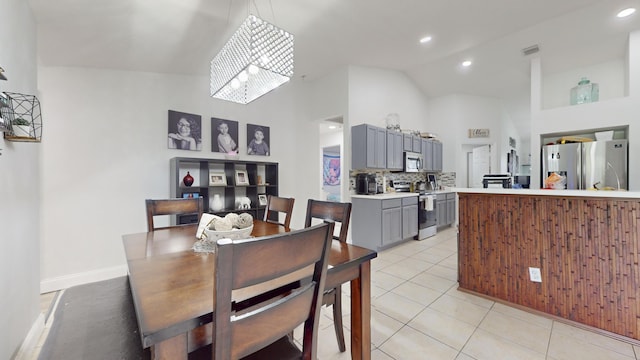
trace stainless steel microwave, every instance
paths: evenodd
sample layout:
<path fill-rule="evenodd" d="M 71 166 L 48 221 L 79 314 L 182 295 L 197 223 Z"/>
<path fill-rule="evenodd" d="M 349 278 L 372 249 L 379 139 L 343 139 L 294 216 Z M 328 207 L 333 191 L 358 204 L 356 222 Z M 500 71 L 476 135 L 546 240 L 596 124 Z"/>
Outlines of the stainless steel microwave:
<path fill-rule="evenodd" d="M 422 155 L 423 154 L 411 152 L 404 152 L 404 172 L 417 172 L 422 171 L 423 158 Z"/>

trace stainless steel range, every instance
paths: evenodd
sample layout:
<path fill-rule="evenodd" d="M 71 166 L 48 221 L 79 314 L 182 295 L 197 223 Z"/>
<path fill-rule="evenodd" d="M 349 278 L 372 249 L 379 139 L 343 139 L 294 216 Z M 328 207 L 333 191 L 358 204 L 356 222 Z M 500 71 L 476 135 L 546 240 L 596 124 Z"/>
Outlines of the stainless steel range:
<path fill-rule="evenodd" d="M 437 224 L 436 197 L 434 194 L 424 193 L 419 194 L 418 211 L 418 235 L 414 238 L 417 240 L 422 240 L 437 234 Z M 408 181 L 397 180 L 393 182 L 394 188 L 396 192 L 410 192 L 411 188 L 411 183 Z"/>
<path fill-rule="evenodd" d="M 419 231 L 416 240 L 423 240 L 429 237 L 434 236 L 437 232 L 437 227 L 436 196 L 433 194 L 424 194 L 419 196 L 418 209 L 418 223 Z"/>

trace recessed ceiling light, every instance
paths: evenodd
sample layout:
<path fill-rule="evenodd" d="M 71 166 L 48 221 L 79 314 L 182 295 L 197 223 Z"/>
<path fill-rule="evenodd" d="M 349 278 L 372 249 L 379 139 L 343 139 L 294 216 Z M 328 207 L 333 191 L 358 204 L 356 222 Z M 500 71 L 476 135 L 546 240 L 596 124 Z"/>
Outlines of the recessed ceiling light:
<path fill-rule="evenodd" d="M 422 38 L 418 41 L 423 44 L 426 43 L 430 42 L 432 40 L 432 36 L 426 36 Z"/>
<path fill-rule="evenodd" d="M 466 61 L 463 61 L 461 65 L 464 67 L 468 67 L 472 65 L 472 61 L 468 60 L 464 60 Z"/>
<path fill-rule="evenodd" d="M 629 16 L 634 13 L 635 13 L 636 9 L 634 8 L 628 8 L 619 12 L 617 15 L 618 18 L 623 18 Z"/>

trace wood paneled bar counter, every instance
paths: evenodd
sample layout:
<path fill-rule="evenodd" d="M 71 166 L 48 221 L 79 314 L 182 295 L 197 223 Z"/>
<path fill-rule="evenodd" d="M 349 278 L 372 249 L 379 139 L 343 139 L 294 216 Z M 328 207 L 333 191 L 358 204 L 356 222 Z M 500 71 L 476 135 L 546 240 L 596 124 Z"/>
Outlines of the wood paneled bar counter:
<path fill-rule="evenodd" d="M 459 207 L 458 262 L 459 289 L 537 311 L 636 344 L 640 344 L 640 193 L 619 191 L 482 189 L 452 189 L 458 193 Z M 541 282 L 533 282 L 530 277 L 529 268 L 540 268 Z"/>

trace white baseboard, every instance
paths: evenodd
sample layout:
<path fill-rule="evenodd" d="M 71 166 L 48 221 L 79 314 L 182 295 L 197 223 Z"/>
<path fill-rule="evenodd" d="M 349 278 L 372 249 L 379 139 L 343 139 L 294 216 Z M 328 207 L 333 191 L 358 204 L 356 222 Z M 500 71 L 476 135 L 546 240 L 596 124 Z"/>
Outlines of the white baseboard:
<path fill-rule="evenodd" d="M 17 360 L 27 359 L 31 359 L 31 355 L 32 355 L 44 330 L 45 324 L 44 319 L 44 314 L 40 313 L 28 333 L 18 351 L 14 359 Z"/>
<path fill-rule="evenodd" d="M 118 266 L 85 272 L 67 275 L 55 278 L 42 280 L 40 284 L 40 293 L 42 294 L 68 288 L 73 286 L 106 280 L 122 276 L 127 275 L 127 266 L 125 265 Z"/>

